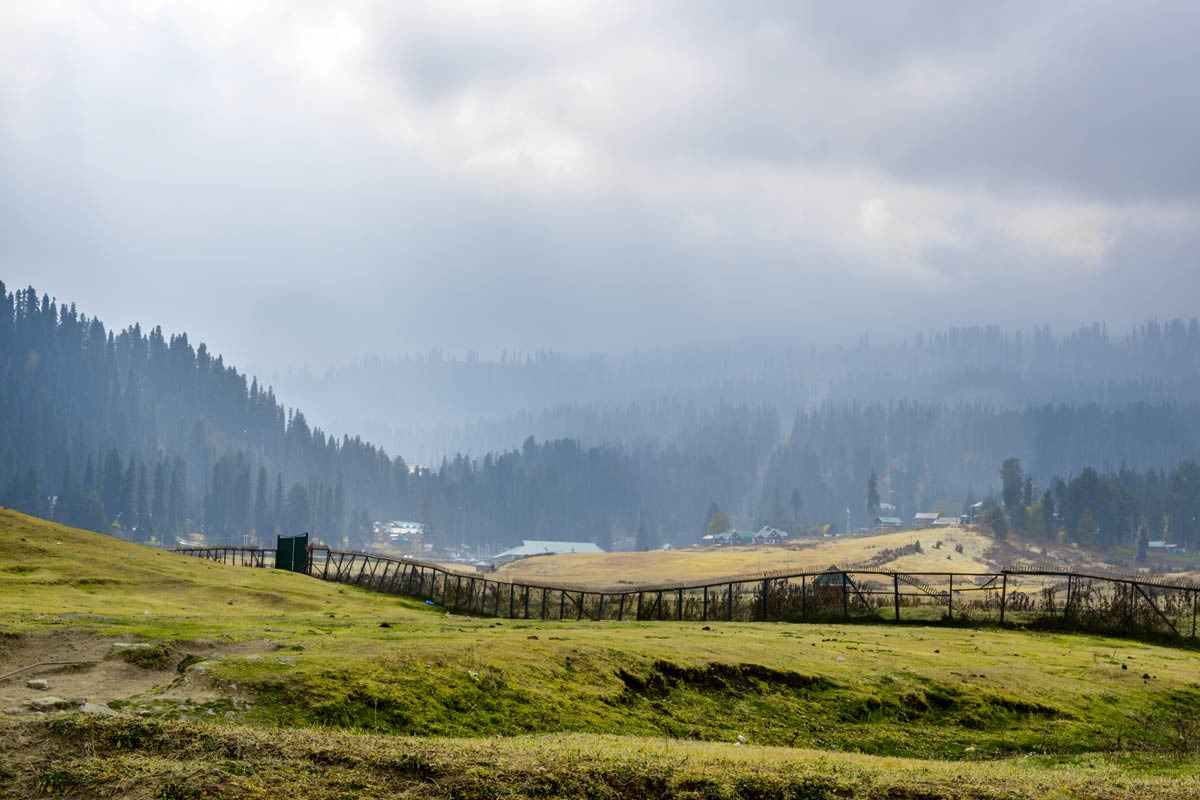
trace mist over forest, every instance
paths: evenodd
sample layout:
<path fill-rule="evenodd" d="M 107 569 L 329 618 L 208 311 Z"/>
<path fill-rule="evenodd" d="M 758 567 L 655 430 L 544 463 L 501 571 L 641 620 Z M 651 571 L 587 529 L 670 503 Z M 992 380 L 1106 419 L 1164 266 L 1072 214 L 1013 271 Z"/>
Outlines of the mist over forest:
<path fill-rule="evenodd" d="M 530 434 L 539 439 L 570 437 L 589 443 L 673 445 L 710 421 L 722 405 L 769 408 L 789 422 L 795 411 L 831 406 L 910 403 L 948 408 L 978 405 L 989 412 L 1059 405 L 1119 408 L 1133 404 L 1188 404 L 1200 395 L 1199 333 L 1195 319 L 1148 322 L 1117 332 L 1100 323 L 1054 334 L 1049 325 L 1014 331 L 993 326 L 921 331 L 902 343 L 874 344 L 867 336 L 838 347 L 774 341 L 740 345 L 682 348 L 623 355 L 568 356 L 547 350 L 482 358 L 476 351 L 454 356 L 438 350 L 401 357 L 368 357 L 325 372 L 264 370 L 259 376 L 326 429 L 354 432 L 417 463 L 433 464 L 459 453 L 475 456 L 512 447 Z"/>
<path fill-rule="evenodd" d="M 1200 448 L 1200 330 L 1195 319 L 1145 323 L 1118 335 L 1098 325 L 1054 336 L 1046 326 L 1024 333 L 991 327 L 924 332 L 905 345 L 875 346 L 864 339 L 843 349 L 770 346 L 578 358 L 545 353 L 492 360 L 439 356 L 368 360 L 314 379 L 287 378 L 277 387 L 239 370 L 190 335 L 137 326 L 111 332 L 99 319 L 29 288 L 12 292 L 0 289 L 0 502 L 76 525 L 141 540 L 269 541 L 275 534 L 303 532 L 356 548 L 367 545 L 374 520 L 413 519 L 428 525 L 437 544 L 493 551 L 526 538 L 593 541 L 605 548 L 694 543 L 718 508 L 739 526 L 777 525 L 801 537 L 869 526 L 878 510 L 868 499 L 868 485 L 903 518 L 921 511 L 961 512 L 978 498 L 999 497 L 1001 462 L 1017 458 L 1028 496 L 1022 518 L 1040 519 L 1033 503 L 1060 509 L 1040 523 L 1041 537 L 1083 528 L 1105 546 L 1130 546 L 1141 528 L 1190 544 L 1197 538 L 1200 486 L 1195 460 Z"/>

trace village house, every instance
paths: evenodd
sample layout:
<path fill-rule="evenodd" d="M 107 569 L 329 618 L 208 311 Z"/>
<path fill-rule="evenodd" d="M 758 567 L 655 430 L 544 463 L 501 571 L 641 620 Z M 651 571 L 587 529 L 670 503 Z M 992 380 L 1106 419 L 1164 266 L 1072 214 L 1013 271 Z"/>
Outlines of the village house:
<path fill-rule="evenodd" d="M 789 535 L 784 531 L 767 526 L 763 526 L 758 532 L 754 534 L 752 540 L 755 545 L 770 545 L 777 546 L 786 543 Z"/>
<path fill-rule="evenodd" d="M 377 540 L 386 540 L 392 547 L 416 552 L 422 550 L 422 546 L 427 535 L 427 527 L 423 523 L 406 521 L 373 522 L 374 533 Z"/>
<path fill-rule="evenodd" d="M 924 528 L 932 526 L 939 517 L 938 513 L 934 512 L 919 512 L 914 516 L 913 527 L 918 528 Z"/>
<path fill-rule="evenodd" d="M 904 523 L 899 517 L 887 516 L 877 516 L 874 521 L 874 526 L 876 530 L 886 531 L 887 530 L 898 530 L 903 528 Z"/>
<path fill-rule="evenodd" d="M 740 545 L 744 543 L 741 533 L 734 529 L 713 535 L 710 541 L 708 536 L 703 539 L 713 546 L 729 546 Z"/>

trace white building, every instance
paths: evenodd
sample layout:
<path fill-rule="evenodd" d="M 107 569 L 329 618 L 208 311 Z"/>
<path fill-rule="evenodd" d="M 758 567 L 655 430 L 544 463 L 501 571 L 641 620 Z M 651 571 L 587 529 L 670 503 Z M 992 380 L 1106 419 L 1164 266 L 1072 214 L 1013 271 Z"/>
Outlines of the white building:
<path fill-rule="evenodd" d="M 510 562 L 516 559 L 538 555 L 546 555 L 580 553 L 587 553 L 596 554 L 606 552 L 592 542 L 586 542 L 523 540 L 522 545 L 505 551 L 495 556 L 493 562 L 498 565 Z"/>

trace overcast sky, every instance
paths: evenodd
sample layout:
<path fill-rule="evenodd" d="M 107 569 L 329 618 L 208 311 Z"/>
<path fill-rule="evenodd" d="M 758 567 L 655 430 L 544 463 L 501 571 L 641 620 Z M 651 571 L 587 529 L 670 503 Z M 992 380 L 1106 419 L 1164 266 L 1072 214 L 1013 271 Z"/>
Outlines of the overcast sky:
<path fill-rule="evenodd" d="M 1200 279 L 1200 2 L 1027 2 L 618 3 L 100 2 L 37 1 L 0 4 L 0 276 L 11 288 L 31 284 L 120 326 L 137 320 L 187 332 L 239 363 L 269 368 L 348 361 L 365 352 L 549 347 L 569 351 L 606 351 L 708 341 L 902 334 L 959 323 L 1110 322 L 1198 313 Z"/>

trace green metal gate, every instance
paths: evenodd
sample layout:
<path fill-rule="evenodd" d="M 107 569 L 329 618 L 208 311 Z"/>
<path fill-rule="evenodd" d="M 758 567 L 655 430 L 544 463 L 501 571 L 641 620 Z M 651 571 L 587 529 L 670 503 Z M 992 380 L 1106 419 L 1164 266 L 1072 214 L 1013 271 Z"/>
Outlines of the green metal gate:
<path fill-rule="evenodd" d="M 276 561 L 274 568 L 307 574 L 309 562 L 308 543 L 309 535 L 306 533 L 301 535 L 289 537 L 277 536 Z"/>

